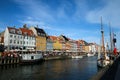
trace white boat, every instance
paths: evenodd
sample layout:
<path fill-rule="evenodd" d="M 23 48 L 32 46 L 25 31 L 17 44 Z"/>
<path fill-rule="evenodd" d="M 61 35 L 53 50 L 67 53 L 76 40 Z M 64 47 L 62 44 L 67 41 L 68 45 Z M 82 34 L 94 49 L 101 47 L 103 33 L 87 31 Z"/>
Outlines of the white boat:
<path fill-rule="evenodd" d="M 87 55 L 88 57 L 93 56 L 96 54 L 94 53 L 88 53 Z"/>
<path fill-rule="evenodd" d="M 19 55 L 21 56 L 21 61 L 20 59 L 21 63 L 35 63 L 43 60 L 43 58 L 42 53 L 28 53 L 24 54 Z"/>
<path fill-rule="evenodd" d="M 101 31 L 102 37 L 102 41 L 100 41 L 100 44 L 102 42 L 102 46 L 99 47 L 99 51 L 98 55 L 97 64 L 98 67 L 104 67 L 110 64 L 111 62 L 110 58 L 109 57 L 106 52 L 106 50 L 104 44 L 104 33 L 102 23 L 102 16 L 101 18 Z"/>
<path fill-rule="evenodd" d="M 77 58 L 75 59 L 79 58 L 83 58 L 83 56 L 77 55 L 72 55 L 72 58 Z"/>
<path fill-rule="evenodd" d="M 110 59 L 106 54 L 103 58 L 103 55 L 101 58 L 99 54 L 98 55 L 97 64 L 97 66 L 102 68 L 103 67 L 107 66 L 108 65 L 113 61 L 111 60 Z"/>

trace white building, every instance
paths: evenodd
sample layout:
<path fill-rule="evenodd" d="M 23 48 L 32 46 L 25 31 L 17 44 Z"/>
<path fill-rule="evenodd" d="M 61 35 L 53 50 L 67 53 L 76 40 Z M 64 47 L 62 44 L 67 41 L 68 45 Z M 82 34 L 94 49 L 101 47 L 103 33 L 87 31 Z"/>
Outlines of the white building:
<path fill-rule="evenodd" d="M 96 44 L 92 43 L 90 43 L 89 46 L 89 52 L 96 52 L 97 51 L 96 46 Z"/>
<path fill-rule="evenodd" d="M 22 30 L 22 35 L 24 39 L 23 40 L 23 49 L 26 50 L 35 50 L 36 45 L 35 42 L 36 44 L 36 39 L 34 34 L 32 30 L 30 30 L 27 28 L 20 28 L 21 32 Z"/>
<path fill-rule="evenodd" d="M 30 47 L 31 48 L 35 48 L 35 37 L 32 31 L 24 28 L 17 29 L 14 27 L 7 27 L 4 34 L 4 46 L 5 46 L 7 51 L 14 50 L 26 49 Z"/>
<path fill-rule="evenodd" d="M 22 47 L 23 43 L 23 39 L 21 30 L 19 29 L 14 28 L 16 27 L 7 27 L 4 34 L 4 46 L 5 46 L 7 51 L 14 49 L 19 49 L 19 47 Z"/>

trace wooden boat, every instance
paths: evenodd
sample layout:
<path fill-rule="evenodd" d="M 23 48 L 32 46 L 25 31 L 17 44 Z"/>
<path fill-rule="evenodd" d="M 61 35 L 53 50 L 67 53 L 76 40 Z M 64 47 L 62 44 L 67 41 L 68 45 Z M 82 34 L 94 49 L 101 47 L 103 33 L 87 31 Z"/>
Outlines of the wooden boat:
<path fill-rule="evenodd" d="M 101 18 L 101 27 L 102 41 L 102 47 L 99 48 L 99 50 L 97 62 L 97 66 L 100 67 L 104 67 L 110 64 L 111 62 L 110 58 L 109 57 L 106 53 L 105 47 L 104 44 L 104 34 L 102 22 L 102 16 Z"/>

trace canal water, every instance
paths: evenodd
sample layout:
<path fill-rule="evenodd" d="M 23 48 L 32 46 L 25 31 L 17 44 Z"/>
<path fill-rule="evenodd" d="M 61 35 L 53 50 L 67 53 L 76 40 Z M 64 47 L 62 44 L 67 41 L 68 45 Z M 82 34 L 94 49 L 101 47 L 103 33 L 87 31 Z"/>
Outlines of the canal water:
<path fill-rule="evenodd" d="M 0 69 L 0 80 L 89 80 L 89 78 L 96 74 L 98 72 L 96 62 L 97 57 L 95 56 L 91 57 L 85 57 L 81 59 L 72 59 L 58 60 L 54 60 L 46 61 L 40 64 L 28 65 L 18 65 L 2 66 Z"/>

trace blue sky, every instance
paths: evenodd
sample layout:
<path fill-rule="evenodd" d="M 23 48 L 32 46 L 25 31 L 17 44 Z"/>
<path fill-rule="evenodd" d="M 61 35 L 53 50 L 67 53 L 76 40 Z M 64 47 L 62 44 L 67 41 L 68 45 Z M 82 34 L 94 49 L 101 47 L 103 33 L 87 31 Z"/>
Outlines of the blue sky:
<path fill-rule="evenodd" d="M 118 48 L 120 45 L 119 41 L 120 27 L 120 11 L 119 7 L 120 1 L 118 0 L 1 0 L 0 5 L 0 32 L 4 30 L 7 26 L 11 26 L 22 27 L 23 24 L 27 24 L 29 26 L 34 26 L 39 25 L 39 27 L 44 29 L 48 35 L 54 35 L 58 36 L 62 34 L 66 35 L 68 37 L 76 40 L 81 39 L 85 40 L 88 42 L 95 42 L 99 44 L 100 42 L 100 35 L 101 37 L 100 28 L 100 18 L 102 15 L 104 28 L 105 34 L 105 41 L 108 42 L 109 42 L 109 27 L 108 25 L 110 21 L 112 29 L 117 35 L 117 44 Z"/>

